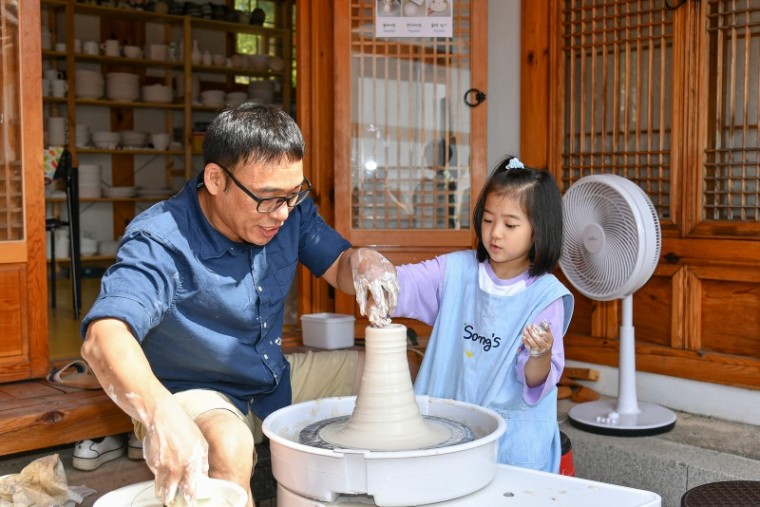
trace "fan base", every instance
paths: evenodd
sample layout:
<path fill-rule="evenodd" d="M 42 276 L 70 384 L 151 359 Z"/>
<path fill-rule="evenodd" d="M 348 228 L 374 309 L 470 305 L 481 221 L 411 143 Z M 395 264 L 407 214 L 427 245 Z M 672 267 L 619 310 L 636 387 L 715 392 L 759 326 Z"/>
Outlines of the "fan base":
<path fill-rule="evenodd" d="M 620 414 L 616 412 L 615 400 L 609 401 L 600 400 L 578 404 L 571 408 L 568 414 L 568 419 L 573 426 L 585 431 L 598 434 L 618 436 L 648 436 L 664 433 L 671 430 L 675 425 L 677 417 L 674 412 L 661 406 L 647 403 L 638 403 L 639 413 L 635 414 Z"/>

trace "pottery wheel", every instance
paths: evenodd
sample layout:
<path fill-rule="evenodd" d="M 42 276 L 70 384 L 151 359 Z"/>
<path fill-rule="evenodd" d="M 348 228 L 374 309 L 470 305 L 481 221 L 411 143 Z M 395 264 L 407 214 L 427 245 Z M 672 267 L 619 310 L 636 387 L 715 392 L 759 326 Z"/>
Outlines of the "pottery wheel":
<path fill-rule="evenodd" d="M 303 428 L 299 435 L 299 443 L 309 446 L 331 450 L 334 449 L 346 448 L 346 446 L 334 444 L 325 440 L 322 436 L 322 430 L 328 427 L 337 426 L 347 423 L 352 416 L 347 416 L 338 417 L 325 419 L 311 424 Z M 420 450 L 447 447 L 463 443 L 469 442 L 474 440 L 474 435 L 471 429 L 465 425 L 455 421 L 435 416 L 428 416 L 426 415 L 422 417 L 426 423 L 436 425 L 442 426 L 449 431 L 450 437 L 431 446 L 415 449 Z"/>

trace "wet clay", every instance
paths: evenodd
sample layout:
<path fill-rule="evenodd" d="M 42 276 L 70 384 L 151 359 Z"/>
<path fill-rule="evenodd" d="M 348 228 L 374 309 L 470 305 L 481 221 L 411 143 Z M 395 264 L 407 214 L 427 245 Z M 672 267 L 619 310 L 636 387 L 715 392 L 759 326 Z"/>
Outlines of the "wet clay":
<path fill-rule="evenodd" d="M 450 438 L 451 430 L 444 425 L 433 420 L 424 419 L 420 412 L 413 389 L 407 358 L 406 327 L 399 324 L 392 324 L 382 328 L 366 327 L 366 352 L 361 384 L 352 415 L 348 421 L 340 424 L 325 426 L 318 435 L 325 441 L 335 445 L 349 448 L 388 451 L 408 450 L 431 447 Z"/>

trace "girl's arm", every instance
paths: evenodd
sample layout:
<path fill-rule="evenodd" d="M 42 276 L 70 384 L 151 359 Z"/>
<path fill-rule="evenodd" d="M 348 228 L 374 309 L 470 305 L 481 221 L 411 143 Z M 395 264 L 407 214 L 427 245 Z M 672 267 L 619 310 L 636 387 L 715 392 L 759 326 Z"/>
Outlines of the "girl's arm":
<path fill-rule="evenodd" d="M 392 316 L 412 318 L 432 326 L 437 317 L 440 306 L 446 263 L 446 255 L 413 264 L 407 264 L 396 267 L 399 284 L 399 293 L 398 304 Z"/>
<path fill-rule="evenodd" d="M 523 398 L 530 405 L 536 404 L 549 392 L 554 389 L 561 376 L 565 363 L 563 338 L 564 306 L 561 298 L 557 298 L 538 315 L 533 323 L 540 328 L 543 322 L 547 322 L 549 330 L 545 335 L 540 346 L 537 340 L 533 340 L 539 350 L 543 350 L 548 344 L 547 340 L 551 340 L 550 349 L 544 354 L 537 357 L 531 357 L 528 347 L 522 346 L 517 360 L 516 373 L 518 379 L 524 383 Z"/>

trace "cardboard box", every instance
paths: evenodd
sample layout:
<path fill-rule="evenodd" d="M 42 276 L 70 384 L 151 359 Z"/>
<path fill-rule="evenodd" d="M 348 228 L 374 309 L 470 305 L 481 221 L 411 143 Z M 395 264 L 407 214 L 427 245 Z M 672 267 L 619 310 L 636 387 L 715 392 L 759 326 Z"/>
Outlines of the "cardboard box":
<path fill-rule="evenodd" d="M 335 349 L 353 347 L 355 338 L 354 333 L 354 325 L 355 319 L 352 315 L 332 313 L 318 313 L 314 314 L 306 314 L 301 317 L 302 337 L 305 346 L 326 349 Z"/>

